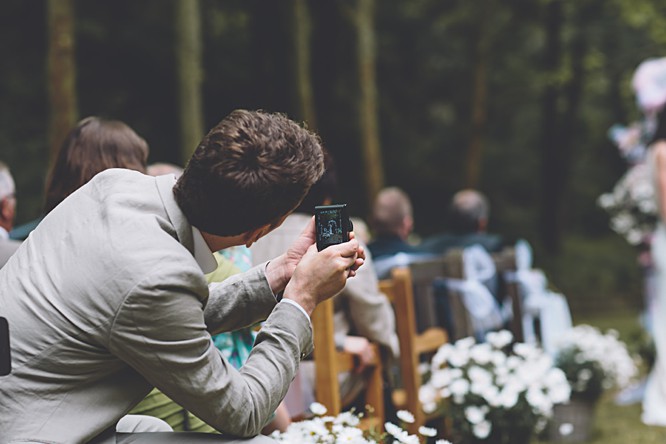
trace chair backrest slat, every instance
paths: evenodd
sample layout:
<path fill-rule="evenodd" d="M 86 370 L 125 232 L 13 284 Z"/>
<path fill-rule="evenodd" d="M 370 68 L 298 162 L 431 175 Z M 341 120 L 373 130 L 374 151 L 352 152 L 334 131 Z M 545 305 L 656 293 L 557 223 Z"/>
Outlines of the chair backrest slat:
<path fill-rule="evenodd" d="M 319 304 L 312 314 L 312 321 L 314 333 L 315 392 L 316 400 L 327 408 L 329 415 L 337 416 L 343 408 L 341 397 L 339 378 L 340 373 L 352 371 L 355 365 L 353 354 L 336 350 L 334 338 L 334 302 L 330 299 Z M 373 344 L 376 359 L 371 364 L 365 390 L 365 403 L 372 408 L 372 414 L 362 419 L 361 427 L 368 428 L 378 424 L 383 424 L 384 420 L 383 370 L 380 351 L 377 344 Z"/>
<path fill-rule="evenodd" d="M 447 335 L 443 328 L 436 326 L 428 327 L 423 333 L 418 333 L 414 300 L 414 288 L 411 269 L 406 266 L 392 270 L 391 278 L 380 281 L 380 290 L 389 297 L 393 304 L 396 315 L 396 328 L 400 345 L 400 366 L 402 389 L 400 398 L 404 405 L 397 405 L 398 408 L 404 408 L 410 411 L 415 417 L 414 423 L 407 426 L 411 433 L 416 433 L 419 427 L 425 424 L 427 418 L 418 399 L 418 394 L 422 383 L 419 365 L 421 355 L 425 353 L 434 353 L 439 347 L 447 342 Z"/>
<path fill-rule="evenodd" d="M 515 249 L 512 247 L 506 247 L 500 252 L 492 255 L 500 279 L 500 283 L 499 287 L 510 300 L 513 315 L 509 325 L 516 342 L 524 342 L 524 333 L 522 320 L 523 318 L 523 307 L 522 298 L 516 279 L 508 279 L 508 275 L 516 271 L 517 269 Z"/>

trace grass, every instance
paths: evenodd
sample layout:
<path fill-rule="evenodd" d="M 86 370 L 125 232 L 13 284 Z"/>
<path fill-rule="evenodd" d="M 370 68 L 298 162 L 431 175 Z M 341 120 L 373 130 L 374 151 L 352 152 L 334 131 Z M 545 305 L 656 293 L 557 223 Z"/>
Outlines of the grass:
<path fill-rule="evenodd" d="M 650 427 L 643 424 L 640 419 L 641 407 L 640 403 L 627 406 L 619 406 L 614 403 L 615 393 L 607 393 L 602 398 L 597 407 L 591 438 L 585 444 L 661 444 L 666 443 L 666 428 L 658 427 Z M 637 311 L 624 310 L 611 313 L 606 313 L 577 317 L 573 320 L 577 324 L 586 323 L 597 327 L 604 331 L 610 328 L 616 329 L 620 334 L 621 339 L 627 342 L 640 328 Z M 533 441 L 539 444 L 544 444 L 548 441 Z"/>

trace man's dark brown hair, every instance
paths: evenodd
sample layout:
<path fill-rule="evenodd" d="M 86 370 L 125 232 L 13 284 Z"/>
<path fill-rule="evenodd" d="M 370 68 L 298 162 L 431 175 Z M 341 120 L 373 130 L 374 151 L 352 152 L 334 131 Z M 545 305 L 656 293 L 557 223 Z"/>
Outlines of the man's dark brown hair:
<path fill-rule="evenodd" d="M 237 235 L 276 221 L 293 210 L 301 201 L 312 185 L 321 177 L 324 168 L 323 153 L 319 138 L 283 115 L 258 111 L 236 110 L 223 119 L 203 138 L 174 188 L 174 195 L 181 209 L 192 225 L 205 232 L 220 236 Z"/>

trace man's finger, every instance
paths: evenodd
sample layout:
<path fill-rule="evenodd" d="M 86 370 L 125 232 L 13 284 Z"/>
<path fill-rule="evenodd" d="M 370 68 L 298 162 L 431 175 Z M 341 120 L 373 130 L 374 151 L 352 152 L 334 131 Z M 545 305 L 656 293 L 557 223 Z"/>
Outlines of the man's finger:
<path fill-rule="evenodd" d="M 326 249 L 331 249 L 337 254 L 343 257 L 349 258 L 350 257 L 357 257 L 359 249 L 363 250 L 362 249 L 357 241 L 352 239 L 350 241 L 330 246 Z"/>
<path fill-rule="evenodd" d="M 306 237 L 312 239 L 314 243 L 316 238 L 315 227 L 315 219 L 313 215 L 308 223 L 304 229 L 301 233 L 301 237 Z"/>
<path fill-rule="evenodd" d="M 358 256 L 354 262 L 355 263 L 351 266 L 351 270 L 355 271 L 359 268 L 365 263 L 365 259 L 359 257 Z"/>

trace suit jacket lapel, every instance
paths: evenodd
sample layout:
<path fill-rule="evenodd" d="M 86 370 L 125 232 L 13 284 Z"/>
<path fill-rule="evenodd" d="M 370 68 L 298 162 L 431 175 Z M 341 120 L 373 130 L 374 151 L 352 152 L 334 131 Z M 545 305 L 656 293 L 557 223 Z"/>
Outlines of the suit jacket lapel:
<path fill-rule="evenodd" d="M 176 231 L 177 237 L 180 243 L 184 246 L 194 255 L 194 244 L 192 232 L 192 227 L 178 205 L 173 194 L 173 187 L 175 183 L 173 175 L 165 175 L 156 177 L 156 184 L 166 212 Z"/>

